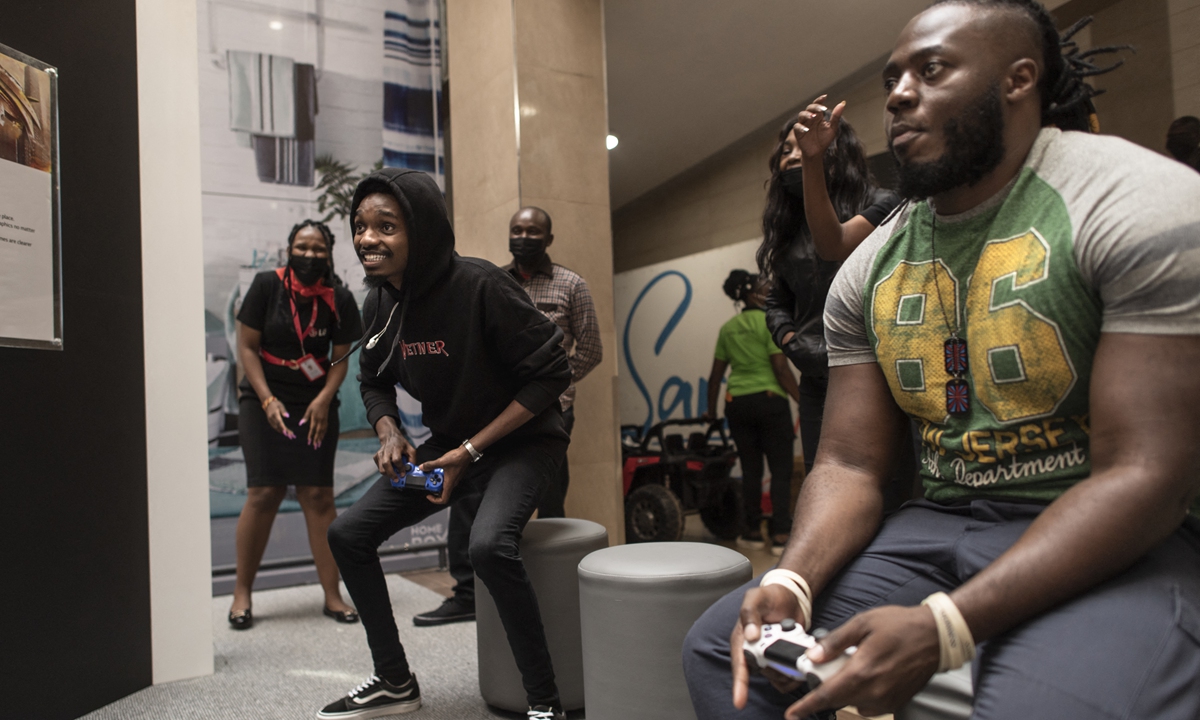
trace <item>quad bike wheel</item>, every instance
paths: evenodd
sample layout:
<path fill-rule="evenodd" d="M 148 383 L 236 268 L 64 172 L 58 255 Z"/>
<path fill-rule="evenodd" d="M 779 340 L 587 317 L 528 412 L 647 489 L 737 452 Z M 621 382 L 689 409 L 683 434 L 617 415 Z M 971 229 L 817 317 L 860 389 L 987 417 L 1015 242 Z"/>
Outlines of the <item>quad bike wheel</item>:
<path fill-rule="evenodd" d="M 626 542 L 676 541 L 682 537 L 684 526 L 684 516 L 682 504 L 676 495 L 669 489 L 661 484 L 652 483 L 641 486 L 629 494 L 625 504 L 626 528 Z"/>
<path fill-rule="evenodd" d="M 741 531 L 743 507 L 742 492 L 740 486 L 729 483 L 714 501 L 699 511 L 704 525 L 713 535 L 722 540 L 735 540 Z"/>

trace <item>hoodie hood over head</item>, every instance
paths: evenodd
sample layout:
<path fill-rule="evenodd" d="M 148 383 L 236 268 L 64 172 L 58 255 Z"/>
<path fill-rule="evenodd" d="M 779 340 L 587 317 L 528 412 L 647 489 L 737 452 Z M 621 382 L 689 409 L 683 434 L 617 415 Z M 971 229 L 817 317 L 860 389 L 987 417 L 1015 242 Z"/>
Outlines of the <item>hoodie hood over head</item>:
<path fill-rule="evenodd" d="M 451 267 L 456 256 L 454 251 L 455 241 L 443 194 L 431 177 L 422 171 L 398 168 L 384 168 L 370 174 L 359 183 L 352 198 L 350 217 L 353 219 L 362 201 L 371 194 L 382 192 L 394 196 L 402 209 L 407 233 L 409 254 L 401 289 L 412 297 L 419 297 L 427 293 Z M 391 293 L 394 289 L 390 285 L 384 287 Z"/>
<path fill-rule="evenodd" d="M 368 326 L 360 358 L 360 388 L 370 426 L 386 415 L 400 421 L 395 388 L 397 382 L 422 404 L 422 420 L 439 447 L 452 448 L 490 423 L 512 402 L 518 402 L 536 416 L 495 444 L 496 449 L 519 446 L 530 435 L 548 435 L 568 442 L 558 399 L 570 384 L 571 370 L 562 343 L 563 331 L 536 308 L 523 288 L 506 272 L 485 260 L 458 256 L 443 197 L 435 182 L 423 172 L 403 169 L 384 169 L 366 176 L 355 191 L 351 206 L 353 213 L 370 193 L 387 192 L 398 200 L 407 227 L 409 255 L 399 291 L 389 283 L 367 295 L 363 307 Z"/>

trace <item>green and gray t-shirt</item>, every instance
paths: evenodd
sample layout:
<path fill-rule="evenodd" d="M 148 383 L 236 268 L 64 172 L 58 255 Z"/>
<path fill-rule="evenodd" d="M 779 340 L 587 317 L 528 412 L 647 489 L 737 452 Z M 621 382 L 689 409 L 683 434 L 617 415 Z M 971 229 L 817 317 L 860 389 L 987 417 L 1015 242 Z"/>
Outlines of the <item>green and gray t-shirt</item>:
<path fill-rule="evenodd" d="M 1008 187 L 978 207 L 959 215 L 934 217 L 928 202 L 906 204 L 881 226 L 846 261 L 831 289 L 824 317 L 831 366 L 878 362 L 899 406 L 919 423 L 923 443 L 921 468 L 927 497 L 941 503 L 982 496 L 1048 502 L 1090 474 L 1088 397 L 1093 359 L 1102 332 L 1200 335 L 1200 175 L 1185 166 L 1117 138 L 1046 129 L 1040 133 L 1021 172 Z M 944 344 L 954 326 L 967 343 L 970 412 L 961 418 L 947 413 Z M 931 250 L 931 231 L 936 225 L 936 258 Z"/>

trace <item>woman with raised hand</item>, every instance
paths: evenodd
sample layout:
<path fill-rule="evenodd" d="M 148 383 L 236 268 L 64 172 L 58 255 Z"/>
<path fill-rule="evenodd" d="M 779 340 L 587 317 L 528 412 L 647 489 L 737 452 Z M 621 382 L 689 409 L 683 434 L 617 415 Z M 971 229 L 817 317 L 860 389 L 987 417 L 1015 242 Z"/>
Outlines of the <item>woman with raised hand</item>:
<path fill-rule="evenodd" d="M 765 306 L 767 325 L 777 345 L 800 372 L 800 426 L 806 469 L 810 471 L 817 451 L 827 387 L 828 364 L 823 321 L 825 299 L 840 264 L 901 202 L 894 193 L 877 187 L 869 171 L 863 147 L 850 124 L 840 119 L 846 103 L 839 103 L 827 117 L 822 95 L 780 130 L 778 143 L 769 160 L 771 176 L 763 219 L 764 240 L 756 255 L 761 273 L 772 282 Z"/>
<path fill-rule="evenodd" d="M 324 614 L 342 623 L 358 622 L 357 613 L 341 599 L 337 567 L 325 536 L 336 515 L 333 490 L 333 470 L 339 429 L 337 392 L 347 373 L 347 363 L 331 363 L 344 357 L 362 331 L 360 314 L 352 293 L 334 276 L 331 257 L 334 236 L 322 222 L 307 220 L 293 227 L 288 239 L 287 266 L 257 274 L 246 294 L 237 317 L 238 361 L 245 375 L 240 384 L 239 433 L 247 470 L 247 498 L 236 529 L 237 574 L 233 600 L 228 619 L 234 630 L 252 627 L 251 591 L 269 536 L 275 515 L 289 485 L 294 485 L 305 519 L 316 570 L 325 595 Z"/>

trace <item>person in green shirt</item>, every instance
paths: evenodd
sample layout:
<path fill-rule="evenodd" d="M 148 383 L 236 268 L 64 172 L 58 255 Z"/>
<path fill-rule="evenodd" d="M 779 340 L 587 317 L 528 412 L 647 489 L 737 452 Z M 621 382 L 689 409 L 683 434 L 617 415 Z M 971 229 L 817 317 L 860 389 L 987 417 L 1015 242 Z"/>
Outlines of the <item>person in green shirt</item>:
<path fill-rule="evenodd" d="M 775 344 L 767 327 L 764 306 L 768 290 L 767 283 L 757 275 L 738 269 L 732 271 L 724 284 L 724 292 L 737 303 L 744 304 L 742 311 L 723 325 L 718 336 L 708 387 L 706 418 L 715 418 L 720 389 L 726 370 L 730 369 L 726 395 L 725 416 L 738 450 L 743 476 L 745 529 L 738 541 L 743 546 L 761 548 L 768 544 L 761 532 L 761 497 L 765 455 L 771 470 L 772 516 L 771 520 L 772 552 L 779 554 L 790 536 L 790 484 L 793 468 L 793 421 L 787 396 L 799 402 L 798 385 L 780 348 Z"/>

